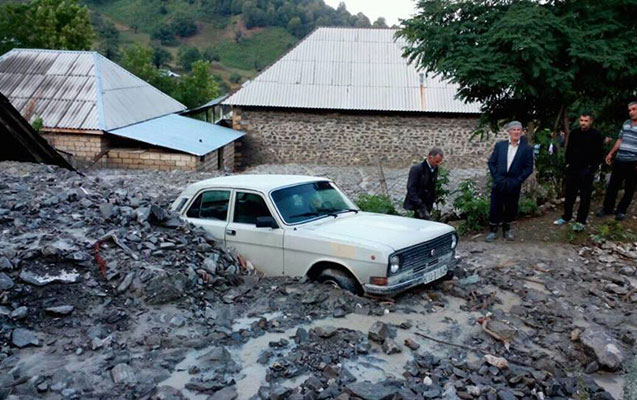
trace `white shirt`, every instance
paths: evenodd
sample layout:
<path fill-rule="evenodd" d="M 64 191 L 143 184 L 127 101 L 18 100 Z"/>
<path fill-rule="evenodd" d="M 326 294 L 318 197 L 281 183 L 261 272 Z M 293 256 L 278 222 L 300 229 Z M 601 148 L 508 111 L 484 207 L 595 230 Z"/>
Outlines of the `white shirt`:
<path fill-rule="evenodd" d="M 519 147 L 519 142 L 515 145 L 512 144 L 510 140 L 509 139 L 509 143 L 507 157 L 507 172 L 508 172 L 514 159 Z"/>

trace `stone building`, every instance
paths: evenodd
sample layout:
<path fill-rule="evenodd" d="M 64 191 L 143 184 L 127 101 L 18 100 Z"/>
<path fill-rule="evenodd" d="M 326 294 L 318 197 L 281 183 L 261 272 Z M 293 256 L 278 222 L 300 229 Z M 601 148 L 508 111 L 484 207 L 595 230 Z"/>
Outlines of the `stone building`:
<path fill-rule="evenodd" d="M 242 155 L 247 164 L 270 163 L 316 163 L 338 165 L 372 165 L 381 160 L 386 166 L 405 167 L 422 158 L 431 146 L 441 146 L 446 153 L 448 163 L 453 167 L 472 167 L 484 164 L 493 141 L 469 140 L 477 126 L 480 108 L 478 104 L 466 104 L 455 98 L 457 87 L 435 76 L 420 73 L 402 57 L 403 40 L 395 39 L 396 29 L 318 28 L 279 60 L 223 102 L 233 107 L 233 127 L 246 132 L 243 142 Z"/>
<path fill-rule="evenodd" d="M 134 169 L 233 170 L 235 165 L 235 145 L 244 133 L 177 114 L 187 111 L 185 106 L 96 52 L 22 49 L 14 49 L 0 57 L 0 90 L 25 119 L 41 124 L 40 134 L 59 151 L 70 155 L 77 164 Z"/>

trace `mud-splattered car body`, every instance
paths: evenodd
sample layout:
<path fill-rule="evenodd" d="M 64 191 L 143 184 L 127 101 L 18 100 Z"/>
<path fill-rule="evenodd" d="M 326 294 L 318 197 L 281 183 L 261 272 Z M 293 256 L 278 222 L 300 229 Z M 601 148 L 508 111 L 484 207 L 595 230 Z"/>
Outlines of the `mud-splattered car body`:
<path fill-rule="evenodd" d="M 307 176 L 285 175 L 237 175 L 200 181 L 187 187 L 174 202 L 172 208 L 193 224 L 203 227 L 228 246 L 234 247 L 259 270 L 268 275 L 306 276 L 339 285 L 352 291 L 378 295 L 392 295 L 414 286 L 431 282 L 449 275 L 455 268 L 455 249 L 458 237 L 452 226 L 439 223 L 389 215 L 362 212 L 329 179 Z"/>

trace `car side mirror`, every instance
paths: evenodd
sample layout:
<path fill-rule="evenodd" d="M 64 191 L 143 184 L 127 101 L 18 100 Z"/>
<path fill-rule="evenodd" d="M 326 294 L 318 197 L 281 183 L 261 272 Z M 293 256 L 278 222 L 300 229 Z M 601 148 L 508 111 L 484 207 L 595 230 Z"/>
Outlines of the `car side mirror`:
<path fill-rule="evenodd" d="M 265 216 L 261 217 L 257 217 L 256 220 L 256 227 L 259 228 L 270 228 L 275 229 L 279 228 L 278 224 L 272 216 Z"/>

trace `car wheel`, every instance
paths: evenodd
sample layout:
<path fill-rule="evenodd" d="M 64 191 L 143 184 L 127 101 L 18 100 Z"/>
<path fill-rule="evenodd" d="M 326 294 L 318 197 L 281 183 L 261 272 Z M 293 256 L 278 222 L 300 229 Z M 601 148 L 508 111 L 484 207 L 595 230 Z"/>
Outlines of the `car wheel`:
<path fill-rule="evenodd" d="M 317 277 L 317 281 L 321 283 L 330 285 L 334 287 L 338 287 L 357 295 L 361 295 L 361 290 L 359 285 L 352 276 L 345 272 L 340 270 L 330 268 L 322 271 Z"/>

